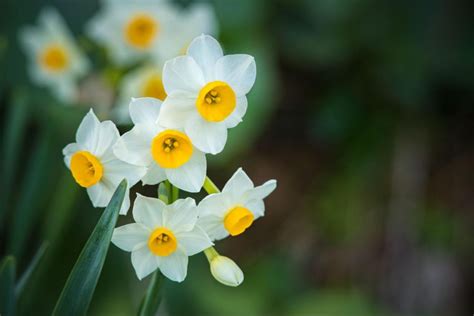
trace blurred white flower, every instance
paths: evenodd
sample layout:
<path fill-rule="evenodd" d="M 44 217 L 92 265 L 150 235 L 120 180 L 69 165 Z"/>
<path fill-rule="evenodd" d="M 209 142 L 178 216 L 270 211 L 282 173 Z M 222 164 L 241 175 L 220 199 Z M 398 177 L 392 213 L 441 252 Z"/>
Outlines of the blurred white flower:
<path fill-rule="evenodd" d="M 204 4 L 195 5 L 185 10 L 181 10 L 169 1 L 145 0 L 125 1 L 103 0 L 103 7 L 97 16 L 88 24 L 87 31 L 91 37 L 101 44 L 106 46 L 114 62 L 120 65 L 129 65 L 145 57 L 152 57 L 154 61 L 163 61 L 179 54 L 195 35 L 201 32 L 215 32 L 216 25 L 212 7 Z M 133 95 L 138 98 L 141 95 Z"/>
<path fill-rule="evenodd" d="M 25 53 L 29 59 L 29 71 L 32 81 L 39 85 L 48 87 L 52 90 L 53 94 L 62 101 L 70 104 L 77 101 L 77 81 L 86 74 L 90 66 L 88 61 L 77 46 L 72 35 L 68 29 L 63 19 L 55 9 L 48 8 L 41 11 L 39 18 L 39 25 L 35 27 L 26 27 L 21 30 L 19 36 Z"/>
<path fill-rule="evenodd" d="M 180 129 L 166 129 L 157 123 L 161 107 L 161 101 L 153 98 L 136 98 L 130 104 L 130 115 L 135 127 L 120 138 L 114 148 L 115 155 L 120 159 L 129 163 L 147 167 L 147 172 L 142 179 L 143 184 L 156 184 L 167 179 L 176 187 L 189 192 L 200 192 L 205 179 L 207 164 L 205 154 L 196 148 L 186 134 Z"/>
<path fill-rule="evenodd" d="M 181 282 L 185 279 L 187 273 L 188 257 L 198 253 L 213 245 L 206 233 L 196 225 L 197 213 L 195 202 L 192 198 L 180 199 L 169 205 L 158 199 L 137 195 L 133 209 L 133 217 L 136 223 L 129 224 L 116 228 L 113 233 L 112 242 L 118 247 L 125 251 L 131 252 L 131 260 L 138 278 L 142 279 L 157 269 L 168 278 L 174 281 Z"/>
<path fill-rule="evenodd" d="M 193 40 L 188 49 L 186 56 L 177 57 L 165 63 L 163 71 L 163 82 L 167 96 L 160 115 L 159 124 L 171 128 L 183 128 L 195 146 L 206 153 L 216 154 L 222 151 L 227 140 L 227 129 L 232 128 L 241 122 L 247 108 L 247 100 L 246 95 L 253 86 L 256 76 L 256 65 L 253 57 L 245 54 L 229 55 L 224 56 L 220 45 L 212 36 L 202 35 Z"/>
<path fill-rule="evenodd" d="M 247 228 L 251 226 L 254 220 L 264 215 L 265 208 L 263 199 L 276 189 L 276 180 L 270 180 L 260 186 L 255 187 L 252 181 L 240 167 L 228 181 L 221 192 L 209 195 L 200 202 L 198 206 L 199 216 L 198 224 L 202 227 L 213 241 L 222 239 L 230 235 L 236 236 L 244 232 Z"/>
<path fill-rule="evenodd" d="M 241 284 L 244 279 L 244 275 L 242 271 L 236 263 L 231 259 L 227 257 L 219 255 L 216 250 L 212 246 L 204 251 L 207 258 L 210 264 L 211 273 L 216 280 L 225 285 L 235 287 Z"/>
<path fill-rule="evenodd" d="M 120 136 L 118 131 L 113 122 L 109 121 L 100 122 L 91 109 L 84 118 L 78 128 L 76 135 L 76 143 L 72 143 L 66 146 L 63 150 L 64 160 L 66 165 L 71 171 L 73 177 L 80 186 L 85 187 L 94 207 L 105 207 L 109 202 L 117 186 L 125 178 L 128 183 L 127 192 L 119 214 L 126 214 L 130 205 L 129 192 L 129 188 L 136 184 L 145 173 L 146 168 L 126 163 L 118 159 L 114 154 L 112 148 Z"/>

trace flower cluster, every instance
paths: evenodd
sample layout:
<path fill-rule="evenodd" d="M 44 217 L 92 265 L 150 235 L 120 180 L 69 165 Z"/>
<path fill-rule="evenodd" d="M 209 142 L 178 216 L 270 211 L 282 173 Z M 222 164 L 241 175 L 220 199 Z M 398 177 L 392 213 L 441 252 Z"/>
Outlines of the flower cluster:
<path fill-rule="evenodd" d="M 170 279 L 179 282 L 185 279 L 187 272 L 188 257 L 204 251 L 210 263 L 212 275 L 223 284 L 235 286 L 243 282 L 243 273 L 231 259 L 219 255 L 213 247 L 213 242 L 227 237 L 241 235 L 258 218 L 264 215 L 265 208 L 263 200 L 277 187 L 274 179 L 257 187 L 241 168 L 229 179 L 220 193 L 207 176 L 206 154 L 217 154 L 223 150 L 227 140 L 227 130 L 240 124 L 247 109 L 247 94 L 253 86 L 256 76 L 256 66 L 253 56 L 242 54 L 224 56 L 220 44 L 210 35 L 200 35 L 190 43 L 186 55 L 173 58 L 164 64 L 162 76 L 166 98 L 162 101 L 156 98 L 132 98 L 129 107 L 130 118 L 134 125 L 132 129 L 120 136 L 116 126 L 110 121 L 99 122 L 92 109 L 84 118 L 77 131 L 75 143 L 67 145 L 63 151 L 66 164 L 78 184 L 86 188 L 93 205 L 98 208 L 106 206 L 119 182 L 125 178 L 130 188 L 140 180 L 144 185 L 155 185 L 166 181 L 171 186 L 192 193 L 198 192 L 204 187 L 209 194 L 198 204 L 191 198 L 172 200 L 167 204 L 160 199 L 138 195 L 133 206 L 133 217 L 136 222 L 115 229 L 112 240 L 116 246 L 131 253 L 131 260 L 138 278 L 142 279 L 157 269 Z M 129 192 L 122 206 L 121 214 L 126 214 L 129 208 Z"/>
<path fill-rule="evenodd" d="M 63 104 L 93 104 L 100 115 L 114 118 L 120 123 L 129 123 L 128 104 L 131 97 L 152 97 L 164 100 L 166 95 L 160 70 L 166 60 L 186 53 L 187 47 L 193 38 L 203 33 L 216 35 L 218 27 L 212 6 L 207 3 L 198 3 L 182 8 L 171 1 L 142 0 L 128 1 L 102 0 L 100 10 L 85 26 L 85 36 L 80 36 L 78 41 L 69 30 L 65 21 L 54 8 L 46 8 L 40 12 L 38 25 L 25 27 L 20 31 L 19 38 L 29 62 L 28 68 L 32 81 L 37 85 L 47 87 Z M 95 60 L 93 69 L 86 52 Z"/>

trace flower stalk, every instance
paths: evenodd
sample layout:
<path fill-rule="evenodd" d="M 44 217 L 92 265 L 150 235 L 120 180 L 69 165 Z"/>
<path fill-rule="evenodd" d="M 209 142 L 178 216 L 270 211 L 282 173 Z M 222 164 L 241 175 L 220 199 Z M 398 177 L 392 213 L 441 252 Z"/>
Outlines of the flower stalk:
<path fill-rule="evenodd" d="M 203 186 L 203 187 L 208 194 L 210 194 L 219 193 L 220 191 L 213 181 L 207 176 L 206 177 Z"/>

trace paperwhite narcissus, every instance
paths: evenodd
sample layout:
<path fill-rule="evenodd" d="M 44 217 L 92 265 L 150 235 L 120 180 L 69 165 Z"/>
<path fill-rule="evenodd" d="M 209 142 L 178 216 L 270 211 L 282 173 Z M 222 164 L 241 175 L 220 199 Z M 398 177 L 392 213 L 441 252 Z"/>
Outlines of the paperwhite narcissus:
<path fill-rule="evenodd" d="M 132 98 L 145 97 L 151 97 L 163 101 L 166 97 L 162 81 L 162 65 L 149 64 L 136 69 L 124 76 L 121 82 L 119 92 L 118 101 L 116 106 L 114 109 L 117 120 L 122 123 L 130 123 L 129 108 L 129 103 Z"/>
<path fill-rule="evenodd" d="M 266 197 L 276 188 L 276 180 L 270 180 L 260 186 L 255 187 L 252 181 L 240 167 L 229 180 L 224 187 L 222 192 L 209 195 L 200 202 L 198 206 L 199 216 L 198 224 L 202 227 L 213 241 L 222 239 L 230 235 L 236 236 L 244 232 L 247 228 L 251 226 L 254 220 L 264 215 L 265 206 L 263 200 Z"/>
<path fill-rule="evenodd" d="M 163 70 L 163 82 L 167 96 L 162 108 L 159 120 L 161 125 L 171 128 L 182 128 L 190 138 L 194 145 L 202 151 L 207 153 L 216 154 L 222 151 L 227 139 L 227 129 L 232 128 L 241 122 L 247 108 L 247 100 L 246 95 L 253 86 L 256 76 L 256 65 L 253 57 L 245 54 L 229 55 L 223 56 L 223 52 L 219 44 L 212 36 L 202 35 L 193 40 L 187 51 L 187 55 L 174 58 L 166 63 Z"/>
<path fill-rule="evenodd" d="M 211 273 L 216 280 L 225 285 L 235 287 L 241 284 L 244 279 L 244 275 L 242 271 L 236 263 L 231 259 L 225 256 L 220 255 L 213 246 L 209 248 L 204 250 L 204 252 L 208 260 L 210 265 L 210 269 Z"/>
<path fill-rule="evenodd" d="M 105 45 L 114 62 L 120 65 L 129 65 L 144 57 L 160 54 L 161 50 L 165 49 L 174 45 L 173 37 L 174 33 L 173 28 L 173 24 L 177 22 L 177 10 L 166 1 L 141 0 L 133 1 L 125 1 L 103 0 L 101 11 L 88 23 L 86 31 L 91 37 L 98 42 Z"/>
<path fill-rule="evenodd" d="M 157 122 L 161 110 L 161 101 L 153 98 L 138 98 L 132 100 L 130 104 L 130 115 L 135 127 L 121 137 L 115 146 L 114 153 L 120 159 L 129 163 L 147 167 L 147 173 L 142 179 L 143 184 L 156 184 L 167 179 L 176 187 L 189 192 L 199 192 L 205 180 L 207 164 L 205 154 L 195 147 L 188 136 L 181 129 L 167 129 L 161 126 Z"/>
<path fill-rule="evenodd" d="M 31 78 L 36 84 L 49 87 L 58 99 L 69 104 L 77 101 L 77 81 L 86 74 L 90 66 L 88 61 L 77 46 L 72 35 L 68 29 L 64 21 L 57 11 L 52 8 L 48 8 L 41 11 L 39 18 L 39 25 L 35 27 L 26 27 L 21 30 L 20 34 L 20 38 L 23 48 L 29 59 L 29 71 Z"/>
<path fill-rule="evenodd" d="M 100 122 L 91 109 L 81 122 L 76 134 L 76 143 L 72 143 L 66 146 L 63 150 L 65 164 L 70 170 L 75 180 L 80 186 L 85 187 L 94 207 L 105 207 L 109 202 L 116 188 L 123 179 L 126 179 L 128 184 L 125 198 L 120 211 L 122 215 L 126 214 L 130 205 L 129 188 L 136 184 L 145 173 L 147 168 L 130 164 L 120 160 L 113 154 L 113 147 L 120 136 L 118 131 L 113 122 L 109 121 Z"/>
<path fill-rule="evenodd" d="M 131 260 L 138 278 L 142 279 L 157 269 L 168 278 L 174 281 L 180 282 L 184 280 L 187 273 L 188 257 L 198 253 L 213 245 L 206 233 L 196 225 L 197 219 L 197 211 L 195 202 L 192 198 L 180 199 L 169 205 L 158 199 L 137 195 L 133 209 L 133 217 L 136 223 L 125 225 L 115 229 L 111 241 L 118 247 L 125 251 L 131 252 Z"/>

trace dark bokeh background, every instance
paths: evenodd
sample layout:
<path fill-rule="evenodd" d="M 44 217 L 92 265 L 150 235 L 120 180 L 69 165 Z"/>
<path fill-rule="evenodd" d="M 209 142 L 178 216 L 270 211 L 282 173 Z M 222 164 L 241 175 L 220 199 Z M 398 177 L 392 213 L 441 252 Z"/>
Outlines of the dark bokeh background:
<path fill-rule="evenodd" d="M 256 56 L 258 71 L 257 82 L 249 97 L 249 109 L 243 124 L 232 130 L 224 154 L 210 158 L 209 174 L 221 187 L 239 165 L 258 183 L 276 177 L 280 186 L 267 200 L 267 213 L 244 235 L 217 243 L 217 250 L 238 262 L 245 274 L 245 281 L 239 288 L 226 288 L 211 277 L 205 257 L 200 254 L 190 260 L 188 277 L 183 284 L 168 282 L 162 312 L 167 315 L 471 315 L 474 311 L 474 191 L 474 30 L 472 1 L 280 0 L 215 1 L 220 28 L 220 38 L 227 52 L 247 52 Z M 92 208 L 85 192 L 76 186 L 62 162 L 61 147 L 74 140 L 74 133 L 87 107 L 63 107 L 44 90 L 31 86 L 27 75 L 24 54 L 19 50 L 16 37 L 19 27 L 36 22 L 38 10 L 47 4 L 57 7 L 75 34 L 82 35 L 84 23 L 94 14 L 100 4 L 91 0 L 23 1 L 3 0 L 0 4 L 1 191 L 2 205 L 9 215 L 1 220 L 0 254 L 15 253 L 21 273 L 43 240 L 50 240 L 49 250 L 20 301 L 19 315 L 49 315 L 72 266 L 102 211 Z M 112 245 L 89 315 L 134 315 L 148 281 L 137 281 L 128 255 Z M 152 196 L 157 188 L 136 188 Z"/>

